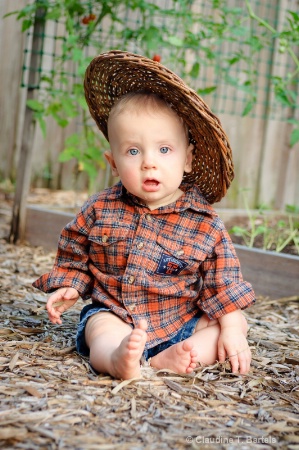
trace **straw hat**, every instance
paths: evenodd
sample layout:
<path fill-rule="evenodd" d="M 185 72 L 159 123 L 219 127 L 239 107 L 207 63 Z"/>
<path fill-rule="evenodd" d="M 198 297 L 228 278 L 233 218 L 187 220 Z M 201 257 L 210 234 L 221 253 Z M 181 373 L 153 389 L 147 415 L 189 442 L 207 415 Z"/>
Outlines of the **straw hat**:
<path fill-rule="evenodd" d="M 101 130 L 108 141 L 107 128 L 107 122 L 110 111 L 115 101 L 125 94 L 134 91 L 143 91 L 152 92 L 163 98 L 183 119 L 189 128 L 190 136 L 190 141 L 194 144 L 192 169 L 191 173 L 185 174 L 184 181 L 198 185 L 202 193 L 210 203 L 218 202 L 225 194 L 234 176 L 231 147 L 219 120 L 195 91 L 189 88 L 178 76 L 161 64 L 145 57 L 130 53 L 116 50 L 101 54 L 92 60 L 86 71 L 84 85 L 86 99 L 91 114 L 100 130 Z"/>

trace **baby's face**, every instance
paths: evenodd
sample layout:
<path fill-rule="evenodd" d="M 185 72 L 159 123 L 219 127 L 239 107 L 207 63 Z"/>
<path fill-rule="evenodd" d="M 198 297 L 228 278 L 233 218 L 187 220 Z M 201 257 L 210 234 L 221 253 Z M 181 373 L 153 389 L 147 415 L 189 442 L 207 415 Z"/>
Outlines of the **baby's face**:
<path fill-rule="evenodd" d="M 191 172 L 193 146 L 188 143 L 185 130 L 183 124 L 174 111 L 166 109 L 159 110 L 145 109 L 138 108 L 137 110 L 131 106 L 114 117 L 109 122 L 109 138 L 111 150 L 105 155 L 112 168 L 113 176 L 119 176 L 126 189 L 145 203 L 152 210 L 176 201 L 183 194 L 179 188 L 184 172 Z"/>

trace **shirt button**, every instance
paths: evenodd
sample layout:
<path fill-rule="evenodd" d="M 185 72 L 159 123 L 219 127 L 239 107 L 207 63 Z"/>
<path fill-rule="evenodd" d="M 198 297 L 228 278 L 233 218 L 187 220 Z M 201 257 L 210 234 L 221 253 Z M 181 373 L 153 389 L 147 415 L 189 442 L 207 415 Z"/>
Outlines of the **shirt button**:
<path fill-rule="evenodd" d="M 177 254 L 175 255 L 180 256 L 184 254 L 184 250 L 180 250 L 175 253 Z"/>
<path fill-rule="evenodd" d="M 147 220 L 147 221 L 151 222 L 152 221 L 152 217 L 151 214 L 146 214 L 146 216 L 145 216 Z"/>
<path fill-rule="evenodd" d="M 131 304 L 129 308 L 130 308 L 130 310 L 134 311 L 136 307 L 136 304 L 134 303 L 132 304 Z"/>
<path fill-rule="evenodd" d="M 102 242 L 105 243 L 108 241 L 108 236 L 107 235 L 103 235 L 102 238 Z"/>
<path fill-rule="evenodd" d="M 129 284 L 131 284 L 135 281 L 135 277 L 134 276 L 130 276 L 128 280 Z"/>
<path fill-rule="evenodd" d="M 142 249 L 144 245 L 142 242 L 140 242 L 137 244 L 137 248 L 139 249 Z"/>

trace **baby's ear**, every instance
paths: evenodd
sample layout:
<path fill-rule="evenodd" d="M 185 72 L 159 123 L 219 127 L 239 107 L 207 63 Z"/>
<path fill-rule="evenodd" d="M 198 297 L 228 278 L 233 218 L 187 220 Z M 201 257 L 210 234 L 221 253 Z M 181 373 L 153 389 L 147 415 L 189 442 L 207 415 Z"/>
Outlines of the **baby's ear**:
<path fill-rule="evenodd" d="M 186 154 L 185 169 L 183 170 L 187 173 L 189 173 L 192 171 L 192 167 L 193 153 L 194 145 L 190 143 L 187 149 Z"/>
<path fill-rule="evenodd" d="M 104 152 L 105 159 L 106 159 L 110 166 L 112 171 L 112 175 L 116 177 L 117 177 L 119 176 L 118 172 L 112 152 L 109 150 Z"/>

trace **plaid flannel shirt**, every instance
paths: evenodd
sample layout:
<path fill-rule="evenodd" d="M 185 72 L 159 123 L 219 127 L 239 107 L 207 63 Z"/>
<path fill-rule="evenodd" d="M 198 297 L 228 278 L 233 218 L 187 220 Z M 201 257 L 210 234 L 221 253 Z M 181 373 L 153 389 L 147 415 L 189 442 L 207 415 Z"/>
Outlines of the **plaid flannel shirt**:
<path fill-rule="evenodd" d="M 148 338 L 147 349 L 173 337 L 183 324 L 188 321 L 197 313 L 199 308 L 207 314 L 211 320 L 238 309 L 244 309 L 254 303 L 255 297 L 250 284 L 243 281 L 237 256 L 223 223 L 214 210 L 207 202 L 196 186 L 181 186 L 185 191 L 184 195 L 174 203 L 151 211 L 134 197 L 126 192 L 120 182 L 113 187 L 93 196 L 85 203 L 75 219 L 64 228 L 60 237 L 56 259 L 52 271 L 40 277 L 33 285 L 37 288 L 48 293 L 62 287 L 74 287 L 84 300 L 91 297 L 93 302 L 98 302 L 109 309 L 127 323 L 137 324 L 142 317 L 148 321 Z"/>

